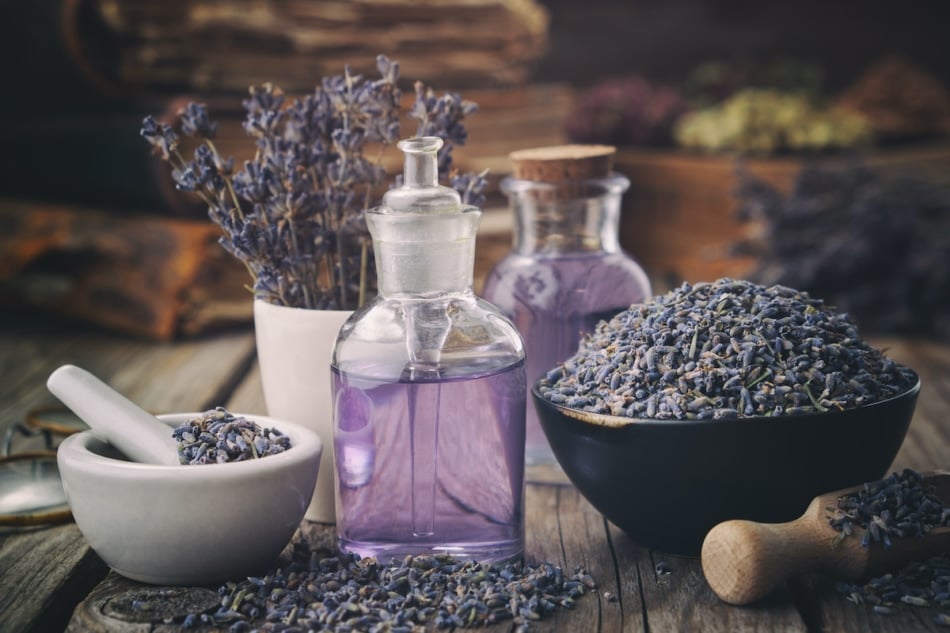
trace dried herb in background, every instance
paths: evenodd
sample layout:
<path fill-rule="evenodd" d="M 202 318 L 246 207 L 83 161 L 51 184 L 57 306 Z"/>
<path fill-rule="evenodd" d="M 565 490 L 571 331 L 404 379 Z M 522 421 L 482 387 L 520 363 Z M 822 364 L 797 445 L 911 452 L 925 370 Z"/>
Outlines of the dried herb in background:
<path fill-rule="evenodd" d="M 645 78 L 635 76 L 626 78 L 609 80 L 596 84 L 580 96 L 576 106 L 568 118 L 566 127 L 567 135 L 573 142 L 667 147 L 672 145 L 672 131 L 675 121 L 689 108 L 677 89 L 667 86 L 655 85 Z"/>
<path fill-rule="evenodd" d="M 743 89 L 752 88 L 764 88 L 816 98 L 823 94 L 823 69 L 816 63 L 804 60 L 779 58 L 775 59 L 748 61 L 712 61 L 701 63 L 691 70 L 683 82 L 683 94 L 695 108 L 705 108 L 721 102 Z"/>
<path fill-rule="evenodd" d="M 836 100 L 839 106 L 861 113 L 870 121 L 878 140 L 885 142 L 898 142 L 934 138 L 950 134 L 950 89 L 926 70 L 897 55 L 888 55 L 872 63 Z"/>
<path fill-rule="evenodd" d="M 748 88 L 737 92 L 721 103 L 689 113 L 677 120 L 674 130 L 674 136 L 679 146 L 711 153 L 726 152 L 757 154 L 770 154 L 780 152 L 814 152 L 833 151 L 868 146 L 872 141 L 872 130 L 869 123 L 861 114 L 840 108 L 827 107 L 805 94 L 760 88 Z"/>
<path fill-rule="evenodd" d="M 739 217 L 763 222 L 762 238 L 737 245 L 737 249 L 757 256 L 760 262 L 750 278 L 762 284 L 781 284 L 805 290 L 855 317 L 864 332 L 903 333 L 950 338 L 950 186 L 919 178 L 888 177 L 857 162 L 838 167 L 805 166 L 798 175 L 788 196 L 739 167 Z"/>

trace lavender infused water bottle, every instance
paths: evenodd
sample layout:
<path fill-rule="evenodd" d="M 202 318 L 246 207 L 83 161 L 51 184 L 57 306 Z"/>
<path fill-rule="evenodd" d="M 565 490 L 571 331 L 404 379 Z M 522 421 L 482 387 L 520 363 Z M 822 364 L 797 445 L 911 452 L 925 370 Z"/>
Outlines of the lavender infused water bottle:
<path fill-rule="evenodd" d="M 385 560 L 424 553 L 446 553 L 490 562 L 520 558 L 524 547 L 523 501 L 526 386 L 523 343 L 512 323 L 472 291 L 475 236 L 480 213 L 477 207 L 463 206 L 456 191 L 437 185 L 437 154 L 442 139 L 423 136 L 398 143 L 405 154 L 404 186 L 386 192 L 382 205 L 365 213 L 376 252 L 379 296 L 344 323 L 334 348 L 331 368 L 334 398 L 334 440 L 339 504 L 337 522 L 338 541 L 342 550 Z"/>
<path fill-rule="evenodd" d="M 481 296 L 495 305 L 513 321 L 525 340 L 528 387 L 544 374 L 574 354 L 583 335 L 593 330 L 598 322 L 650 297 L 650 282 L 640 265 L 620 249 L 618 237 L 621 196 L 629 186 L 629 179 L 611 172 L 615 148 L 607 146 L 583 146 L 571 145 L 517 151 L 511 154 L 515 174 L 500 183 L 515 217 L 514 249 L 494 267 L 487 277 Z M 527 405 L 526 461 L 530 465 L 555 462 L 530 400 Z"/>

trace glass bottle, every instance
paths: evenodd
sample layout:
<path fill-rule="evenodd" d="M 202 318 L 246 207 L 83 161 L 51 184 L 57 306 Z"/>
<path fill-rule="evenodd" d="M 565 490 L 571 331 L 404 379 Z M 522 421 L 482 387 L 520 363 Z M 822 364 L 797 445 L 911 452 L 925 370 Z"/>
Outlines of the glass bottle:
<path fill-rule="evenodd" d="M 650 281 L 641 266 L 621 249 L 618 238 L 621 198 L 629 186 L 629 179 L 611 172 L 613 148 L 604 146 L 559 146 L 512 153 L 515 174 L 500 182 L 515 218 L 513 249 L 488 274 L 481 294 L 514 322 L 526 344 L 528 389 L 536 380 L 574 354 L 583 335 L 593 330 L 598 322 L 651 296 Z M 529 465 L 555 463 L 530 399 L 527 408 L 526 460 Z"/>
<path fill-rule="evenodd" d="M 385 193 L 382 206 L 366 211 L 366 221 L 374 242 L 379 295 L 342 325 L 331 360 L 338 502 L 337 532 L 341 550 L 386 560 L 425 553 L 445 553 L 489 562 L 520 558 L 524 547 L 523 499 L 526 386 L 523 343 L 512 323 L 472 291 L 475 234 L 481 213 L 477 207 L 462 205 L 457 191 L 437 184 L 437 152 L 443 142 L 435 136 L 400 141 L 399 148 L 405 153 L 404 184 Z"/>

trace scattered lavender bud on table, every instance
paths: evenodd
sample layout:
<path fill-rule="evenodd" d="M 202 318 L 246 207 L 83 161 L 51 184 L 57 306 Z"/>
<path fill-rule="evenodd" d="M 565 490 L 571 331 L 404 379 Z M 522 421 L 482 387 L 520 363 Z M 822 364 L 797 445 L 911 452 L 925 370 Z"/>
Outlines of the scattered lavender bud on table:
<path fill-rule="evenodd" d="M 870 579 L 864 584 L 838 583 L 835 588 L 853 603 L 869 605 L 875 613 L 882 615 L 890 615 L 898 612 L 900 605 L 938 610 L 932 621 L 938 624 L 950 627 L 950 555 L 945 554 L 932 557 L 924 561 L 911 563 L 898 571 Z"/>
<path fill-rule="evenodd" d="M 230 631 L 383 631 L 409 633 L 423 630 L 478 627 L 510 621 L 514 630 L 528 630 L 529 623 L 540 620 L 560 609 L 573 608 L 576 599 L 597 588 L 589 573 L 579 567 L 570 575 L 550 563 L 531 565 L 521 563 L 485 564 L 444 555 L 422 555 L 384 564 L 374 558 L 363 558 L 325 551 L 313 551 L 306 540 L 294 541 L 291 561 L 262 576 L 224 584 L 218 590 L 221 600 L 217 612 L 200 614 L 200 623 L 228 626 Z"/>
<path fill-rule="evenodd" d="M 950 526 L 950 510 L 935 493 L 933 486 L 928 485 L 922 475 L 910 468 L 880 480 L 866 483 L 856 493 L 839 497 L 836 508 L 827 508 L 829 524 L 839 533 L 837 541 L 852 535 L 854 527 L 865 528 L 862 545 L 868 547 L 871 542 L 883 542 L 885 547 L 890 547 L 893 540 L 924 537 L 931 529 Z M 882 615 L 894 614 L 900 604 L 924 608 L 936 608 L 942 611 L 950 610 L 950 555 L 939 555 L 922 562 L 913 562 L 895 573 L 890 573 L 870 579 L 864 584 L 838 583 L 835 588 L 853 603 L 870 605 L 875 613 Z M 941 611 L 933 618 L 936 624 L 950 625 L 950 614 Z"/>
<path fill-rule="evenodd" d="M 867 548 L 871 542 L 882 542 L 885 547 L 890 547 L 895 539 L 923 537 L 933 528 L 950 526 L 950 510 L 934 492 L 933 486 L 928 486 L 922 475 L 911 469 L 906 469 L 901 473 L 894 473 L 879 481 L 865 483 L 855 494 L 839 497 L 836 508 L 827 508 L 828 521 L 832 528 L 839 532 L 837 542 L 851 535 L 855 526 L 865 529 L 861 544 Z"/>
<path fill-rule="evenodd" d="M 916 375 L 861 340 L 854 321 L 807 294 L 780 285 L 766 287 L 746 281 L 726 278 L 709 283 L 686 284 L 666 294 L 633 306 L 597 326 L 596 330 L 582 339 L 576 355 L 549 371 L 539 385 L 540 394 L 552 403 L 592 413 L 634 418 L 704 420 L 802 414 L 851 409 L 896 396 L 914 386 Z"/>
<path fill-rule="evenodd" d="M 190 465 L 242 461 L 280 453 L 291 447 L 290 438 L 275 428 L 263 428 L 255 422 L 242 417 L 235 416 L 221 406 L 204 413 L 200 416 L 187 421 L 173 430 L 173 437 L 178 441 L 178 452 L 181 463 Z"/>

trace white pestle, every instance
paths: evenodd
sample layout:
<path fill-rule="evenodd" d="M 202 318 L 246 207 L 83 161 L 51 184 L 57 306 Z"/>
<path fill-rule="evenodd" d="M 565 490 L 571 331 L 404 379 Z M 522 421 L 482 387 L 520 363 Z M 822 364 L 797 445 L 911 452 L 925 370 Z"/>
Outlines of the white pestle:
<path fill-rule="evenodd" d="M 176 443 L 171 428 L 87 371 L 72 365 L 64 365 L 53 372 L 47 380 L 47 389 L 90 426 L 93 431 L 135 462 L 164 465 L 180 465 Z"/>

